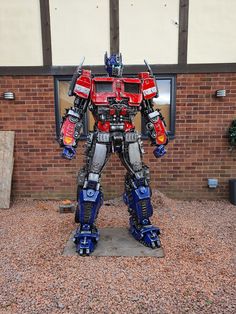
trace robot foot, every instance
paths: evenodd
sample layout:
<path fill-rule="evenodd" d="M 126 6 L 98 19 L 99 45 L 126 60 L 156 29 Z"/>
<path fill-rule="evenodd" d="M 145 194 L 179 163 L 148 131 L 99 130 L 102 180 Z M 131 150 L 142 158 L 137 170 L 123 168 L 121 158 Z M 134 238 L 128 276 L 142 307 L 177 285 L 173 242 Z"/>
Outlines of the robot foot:
<path fill-rule="evenodd" d="M 162 247 L 161 246 L 161 244 L 159 236 L 160 234 L 160 229 L 151 225 L 150 221 L 145 219 L 144 224 L 136 224 L 131 217 L 130 222 L 130 232 L 136 240 L 143 244 L 144 245 L 153 249 Z"/>
<path fill-rule="evenodd" d="M 99 233 L 96 227 L 88 224 L 85 224 L 77 228 L 75 235 L 73 240 L 76 246 L 76 252 L 81 256 L 89 256 L 94 250 L 99 239 Z"/>

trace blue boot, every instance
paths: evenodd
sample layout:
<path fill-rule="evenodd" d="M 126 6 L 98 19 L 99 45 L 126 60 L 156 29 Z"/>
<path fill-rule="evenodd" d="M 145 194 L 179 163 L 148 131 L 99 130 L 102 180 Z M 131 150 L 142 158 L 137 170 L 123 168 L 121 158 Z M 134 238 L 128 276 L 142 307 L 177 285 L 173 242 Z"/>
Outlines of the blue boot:
<path fill-rule="evenodd" d="M 128 205 L 130 216 L 131 214 L 130 221 L 130 232 L 134 238 L 146 246 L 153 248 L 160 248 L 161 244 L 159 237 L 160 233 L 160 229 L 152 225 L 149 219 L 153 214 L 153 210 L 150 199 L 151 193 L 151 189 L 147 186 L 141 185 L 136 188 L 131 189 L 131 190 L 124 194 L 124 202 Z"/>
<path fill-rule="evenodd" d="M 99 239 L 99 233 L 96 227 L 88 224 L 81 225 L 83 226 L 77 228 L 75 235 L 73 240 L 76 246 L 76 252 L 80 255 L 82 256 L 87 255 L 87 256 L 91 254 L 94 250 Z"/>
<path fill-rule="evenodd" d="M 78 198 L 78 205 L 76 211 L 75 217 L 75 221 L 80 224 L 76 231 L 74 238 L 74 242 L 76 246 L 76 251 L 80 256 L 89 255 L 93 252 L 99 239 L 99 232 L 95 226 L 95 222 L 98 214 L 99 209 L 103 202 L 103 197 L 101 192 L 94 189 L 88 188 L 90 189 L 83 189 L 79 191 Z"/>
<path fill-rule="evenodd" d="M 132 217 L 130 219 L 130 232 L 136 240 L 137 240 L 144 245 L 153 249 L 162 247 L 161 246 L 161 244 L 159 236 L 160 234 L 160 229 L 156 227 L 153 226 L 147 218 L 146 221 L 143 221 L 143 224 L 139 224 L 137 225 Z"/>

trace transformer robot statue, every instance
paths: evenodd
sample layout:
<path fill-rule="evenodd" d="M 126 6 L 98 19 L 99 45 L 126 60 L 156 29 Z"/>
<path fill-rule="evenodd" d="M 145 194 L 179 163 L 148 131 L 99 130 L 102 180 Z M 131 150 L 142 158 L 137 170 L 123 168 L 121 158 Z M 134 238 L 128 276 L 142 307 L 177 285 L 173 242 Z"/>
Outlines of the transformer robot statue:
<path fill-rule="evenodd" d="M 168 140 L 164 119 L 159 110 L 154 110 L 153 98 L 158 97 L 158 91 L 155 78 L 147 62 L 148 71 L 139 73 L 136 78 L 122 77 L 123 66 L 121 54 L 112 54 L 109 58 L 106 52 L 105 57 L 105 66 L 108 76 L 104 77 L 94 77 L 89 70 L 82 69 L 83 60 L 73 76 L 70 86 L 68 96 L 75 96 L 74 106 L 67 110 L 61 124 L 60 143 L 63 148 L 62 156 L 70 160 L 74 157 L 83 124 L 83 117 L 87 110 L 91 111 L 95 120 L 94 131 L 89 134 L 86 147 L 86 163 L 79 173 L 78 178 L 78 189 L 77 196 L 78 204 L 75 215 L 75 222 L 80 224 L 73 239 L 79 255 L 88 255 L 93 252 L 99 238 L 99 233 L 96 227 L 95 222 L 100 208 L 103 202 L 103 195 L 100 184 L 101 173 L 111 153 L 117 153 L 127 172 L 125 179 L 124 203 L 128 206 L 130 231 L 134 238 L 149 247 L 154 248 L 160 247 L 159 229 L 151 224 L 150 218 L 153 214 L 153 208 L 151 202 L 151 190 L 149 186 L 149 170 L 142 160 L 143 148 L 140 134 L 135 130 L 134 117 L 139 111 L 144 116 L 151 143 L 155 148 L 153 152 L 156 157 L 161 157 L 166 153 L 165 146 Z"/>

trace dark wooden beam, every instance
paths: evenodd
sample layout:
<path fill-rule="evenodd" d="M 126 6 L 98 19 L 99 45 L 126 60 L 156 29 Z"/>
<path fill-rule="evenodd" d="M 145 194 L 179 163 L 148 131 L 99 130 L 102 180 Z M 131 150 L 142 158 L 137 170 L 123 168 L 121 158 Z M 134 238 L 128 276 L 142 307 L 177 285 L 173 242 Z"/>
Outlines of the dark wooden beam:
<path fill-rule="evenodd" d="M 229 72 L 236 73 L 236 63 L 213 63 L 211 64 L 154 64 L 150 65 L 152 69 L 155 74 L 175 74 L 208 73 L 224 73 Z M 18 67 L 12 66 L 13 67 L 3 66 L 0 67 L 0 76 L 7 75 L 15 76 L 24 75 L 72 75 L 77 66 L 73 66 L 34 66 L 20 66 Z M 141 71 L 146 71 L 147 69 L 145 65 L 128 65 L 124 67 L 124 74 L 135 74 Z M 103 65 L 99 66 L 85 66 L 85 68 L 90 69 L 95 75 L 99 74 L 101 75 L 106 73 Z"/>
<path fill-rule="evenodd" d="M 119 0 L 111 0 L 109 1 L 110 9 L 110 54 L 115 53 L 119 54 Z"/>
<path fill-rule="evenodd" d="M 210 73 L 214 73 L 216 72 L 221 73 L 232 72 L 236 72 L 236 63 L 213 63 L 211 64 L 158 64 L 150 64 L 151 68 L 155 74 L 179 74 Z M 124 74 L 130 74 L 135 73 L 146 70 L 146 66 L 142 65 L 131 65 L 129 66 L 125 66 L 124 70 Z"/>
<path fill-rule="evenodd" d="M 40 4 L 41 24 L 42 41 L 43 57 L 43 62 L 44 66 L 51 66 L 52 64 L 52 59 L 51 42 L 51 38 L 50 19 L 50 15 L 49 0 L 40 0 Z"/>
<path fill-rule="evenodd" d="M 14 76 L 31 75 L 53 75 L 51 76 L 58 75 L 72 75 L 77 67 L 77 65 L 75 66 L 14 66 L 10 67 L 6 66 L 0 66 L 0 75 L 10 75 Z M 91 69 L 94 75 L 95 74 L 100 74 L 105 73 L 105 70 L 103 65 L 101 66 L 85 66 L 86 69 Z"/>
<path fill-rule="evenodd" d="M 186 64 L 187 62 L 187 54 L 188 34 L 188 25 L 189 5 L 189 0 L 180 0 L 179 5 L 179 32 L 178 51 L 178 63 L 181 64 Z"/>

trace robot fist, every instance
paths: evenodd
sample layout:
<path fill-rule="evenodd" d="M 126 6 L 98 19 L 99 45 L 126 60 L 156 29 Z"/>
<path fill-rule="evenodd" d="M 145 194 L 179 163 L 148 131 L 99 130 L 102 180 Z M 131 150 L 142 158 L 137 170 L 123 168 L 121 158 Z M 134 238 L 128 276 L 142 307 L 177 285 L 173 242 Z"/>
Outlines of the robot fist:
<path fill-rule="evenodd" d="M 166 153 L 166 151 L 164 145 L 159 145 L 161 146 L 157 146 L 154 150 L 153 153 L 156 158 L 159 158 L 165 155 Z"/>
<path fill-rule="evenodd" d="M 65 146 L 62 153 L 62 157 L 66 159 L 70 159 L 69 160 L 73 159 L 73 157 L 74 157 L 76 153 L 75 149 L 71 146 Z"/>

